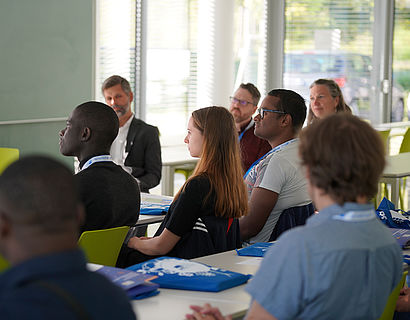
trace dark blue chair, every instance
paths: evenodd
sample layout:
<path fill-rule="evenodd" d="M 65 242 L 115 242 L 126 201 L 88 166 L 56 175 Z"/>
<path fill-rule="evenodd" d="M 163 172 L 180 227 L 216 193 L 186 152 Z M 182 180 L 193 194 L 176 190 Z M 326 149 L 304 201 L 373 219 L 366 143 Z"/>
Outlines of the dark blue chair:
<path fill-rule="evenodd" d="M 275 226 L 270 237 L 269 241 L 275 241 L 279 236 L 281 234 L 287 230 L 300 225 L 305 225 L 307 218 L 314 214 L 315 209 L 312 203 L 310 203 L 307 205 L 289 208 L 284 210 L 280 216 L 278 221 Z"/>

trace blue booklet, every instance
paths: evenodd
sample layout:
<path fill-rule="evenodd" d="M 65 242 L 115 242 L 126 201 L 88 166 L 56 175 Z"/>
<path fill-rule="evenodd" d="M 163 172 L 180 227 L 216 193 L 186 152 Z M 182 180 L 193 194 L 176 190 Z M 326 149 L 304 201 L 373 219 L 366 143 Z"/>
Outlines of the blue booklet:
<path fill-rule="evenodd" d="M 155 283 L 148 281 L 155 278 L 155 276 L 138 273 L 129 270 L 107 266 L 100 265 L 88 263 L 87 265 L 90 270 L 97 272 L 103 275 L 120 287 L 126 291 L 128 297 L 140 299 L 138 298 L 154 295 L 160 292 L 156 289 L 158 289 L 159 285 Z"/>
<path fill-rule="evenodd" d="M 264 256 L 266 252 L 273 244 L 274 243 L 262 242 L 258 242 L 246 247 L 240 249 L 236 249 L 237 254 L 240 256 L 245 256 L 262 257 Z"/>
<path fill-rule="evenodd" d="M 402 248 L 403 249 L 409 249 L 410 247 L 410 229 L 403 229 L 389 228 L 393 235 L 393 236 L 397 241 Z"/>
<path fill-rule="evenodd" d="M 158 258 L 128 267 L 128 269 L 146 275 L 154 275 L 159 277 L 151 281 L 160 285 L 161 288 L 216 292 L 246 283 L 251 276 L 229 271 L 206 265 L 201 263 L 183 259 L 170 257 L 160 257 Z"/>

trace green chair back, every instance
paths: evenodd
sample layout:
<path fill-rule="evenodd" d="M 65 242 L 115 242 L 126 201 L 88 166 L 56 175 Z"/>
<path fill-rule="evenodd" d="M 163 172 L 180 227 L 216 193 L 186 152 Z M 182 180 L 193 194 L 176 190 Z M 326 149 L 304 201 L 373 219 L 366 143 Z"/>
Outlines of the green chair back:
<path fill-rule="evenodd" d="M 399 197 L 400 208 L 404 210 L 406 210 L 405 200 L 406 184 L 406 178 L 402 178 L 400 182 Z M 410 152 L 410 128 L 408 128 L 405 133 L 399 150 L 399 153 L 403 153 Z"/>
<path fill-rule="evenodd" d="M 130 228 L 127 226 L 123 226 L 114 228 L 90 231 L 86 231 L 82 233 L 78 242 L 79 245 L 83 250 L 87 258 L 88 262 L 109 266 L 115 266 L 121 247 Z"/>
<path fill-rule="evenodd" d="M 403 153 L 410 152 L 410 128 L 408 128 L 403 137 L 403 139 L 400 148 L 399 153 Z"/>
<path fill-rule="evenodd" d="M 19 150 L 14 148 L 6 148 L 0 147 L 0 173 L 2 173 L 5 169 L 8 166 L 13 162 L 19 158 Z"/>
<path fill-rule="evenodd" d="M 384 130 L 378 131 L 380 135 L 385 146 L 386 153 L 388 154 L 389 148 L 389 141 L 390 129 L 386 130 Z"/>
<path fill-rule="evenodd" d="M 410 127 L 406 132 L 403 137 L 403 139 L 400 146 L 400 151 L 398 152 L 402 153 L 406 152 L 410 152 Z"/>
<path fill-rule="evenodd" d="M 408 273 L 409 272 L 405 271 L 402 276 L 402 278 L 395 288 L 393 290 L 389 297 L 384 310 L 383 313 L 379 319 L 380 320 L 392 320 L 393 318 L 397 300 L 401 289 L 402 289 L 405 283 L 406 277 Z"/>
<path fill-rule="evenodd" d="M 10 267 L 9 263 L 8 261 L 4 259 L 2 255 L 0 255 L 0 273 L 4 271 Z"/>

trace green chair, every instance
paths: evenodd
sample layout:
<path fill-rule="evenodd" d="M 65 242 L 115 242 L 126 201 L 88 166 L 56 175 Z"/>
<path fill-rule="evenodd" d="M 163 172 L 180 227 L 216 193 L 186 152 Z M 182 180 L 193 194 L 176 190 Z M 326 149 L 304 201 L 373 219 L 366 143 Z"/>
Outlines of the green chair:
<path fill-rule="evenodd" d="M 403 153 L 410 152 L 410 128 L 408 128 L 405 133 L 400 147 L 399 153 Z M 404 178 L 400 180 L 399 197 L 400 208 L 404 209 L 405 208 L 404 201 L 404 196 L 406 189 L 406 178 Z"/>
<path fill-rule="evenodd" d="M 192 174 L 194 170 L 195 166 L 193 168 L 192 165 L 187 165 L 185 166 L 184 166 L 176 168 L 174 172 L 177 173 L 183 174 L 185 176 L 185 180 L 187 180 Z"/>
<path fill-rule="evenodd" d="M 19 158 L 19 150 L 14 148 L 6 148 L 0 147 L 0 173 L 2 173 L 5 169 L 6 167 Z"/>
<path fill-rule="evenodd" d="M 403 153 L 410 152 L 410 128 L 408 128 L 403 137 L 403 139 L 400 148 L 399 153 Z"/>
<path fill-rule="evenodd" d="M 87 258 L 88 262 L 109 266 L 115 266 L 122 245 L 130 227 L 125 226 L 115 228 L 87 231 L 82 233 L 78 242 L 79 245 L 83 250 Z"/>
<path fill-rule="evenodd" d="M 378 131 L 383 142 L 385 147 L 386 153 L 387 154 L 389 154 L 389 141 L 390 129 L 386 130 L 382 130 Z M 381 183 L 380 186 L 380 199 L 382 199 L 384 197 L 388 197 L 388 189 L 386 184 L 385 183 Z M 377 196 L 374 200 L 375 207 L 376 209 L 378 205 L 377 200 Z"/>
<path fill-rule="evenodd" d="M 4 259 L 2 255 L 0 255 L 0 273 L 4 271 L 10 267 L 9 263 L 8 261 Z"/>
<path fill-rule="evenodd" d="M 403 287 L 405 283 L 406 277 L 408 273 L 407 271 L 404 271 L 401 280 L 393 290 L 390 295 L 388 299 L 384 310 L 383 313 L 379 319 L 380 320 L 389 320 L 393 319 L 394 312 L 395 310 L 396 304 L 400 291 Z"/>
<path fill-rule="evenodd" d="M 381 137 L 386 149 L 386 153 L 389 154 L 389 143 L 390 129 L 386 130 L 384 130 L 378 131 Z"/>

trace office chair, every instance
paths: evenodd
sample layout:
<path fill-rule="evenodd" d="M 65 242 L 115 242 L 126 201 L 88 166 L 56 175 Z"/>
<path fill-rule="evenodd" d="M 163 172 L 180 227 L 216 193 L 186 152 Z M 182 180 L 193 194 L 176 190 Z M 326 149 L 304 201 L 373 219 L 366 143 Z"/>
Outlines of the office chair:
<path fill-rule="evenodd" d="M 15 148 L 8 148 L 0 147 L 0 173 L 1 173 L 13 162 L 19 159 L 19 150 Z"/>
<path fill-rule="evenodd" d="M 405 133 L 400 147 L 399 153 L 403 153 L 410 152 L 410 128 L 408 128 Z M 405 208 L 404 203 L 404 196 L 406 189 L 406 178 L 402 178 L 400 182 L 399 191 L 399 198 L 400 208 L 404 209 Z"/>
<path fill-rule="evenodd" d="M 289 208 L 284 210 L 281 214 L 270 236 L 269 241 L 276 241 L 280 234 L 281 234 L 287 230 L 297 226 L 304 225 L 309 217 L 314 214 L 315 209 L 312 203 L 301 206 Z"/>
<path fill-rule="evenodd" d="M 78 242 L 79 245 L 83 250 L 87 258 L 88 262 L 109 266 L 115 266 L 122 245 L 130 227 L 125 226 L 115 228 L 87 231 L 82 233 Z"/>
<path fill-rule="evenodd" d="M 4 271 L 10 267 L 9 262 L 3 258 L 4 257 L 0 255 L 0 273 Z"/>
<path fill-rule="evenodd" d="M 408 273 L 408 271 L 404 271 L 406 272 L 403 272 L 402 278 L 395 288 L 393 290 L 390 295 L 388 299 L 384 310 L 383 313 L 379 319 L 380 320 L 392 320 L 393 318 L 397 300 L 401 289 L 402 289 L 405 283 L 406 277 Z"/>

